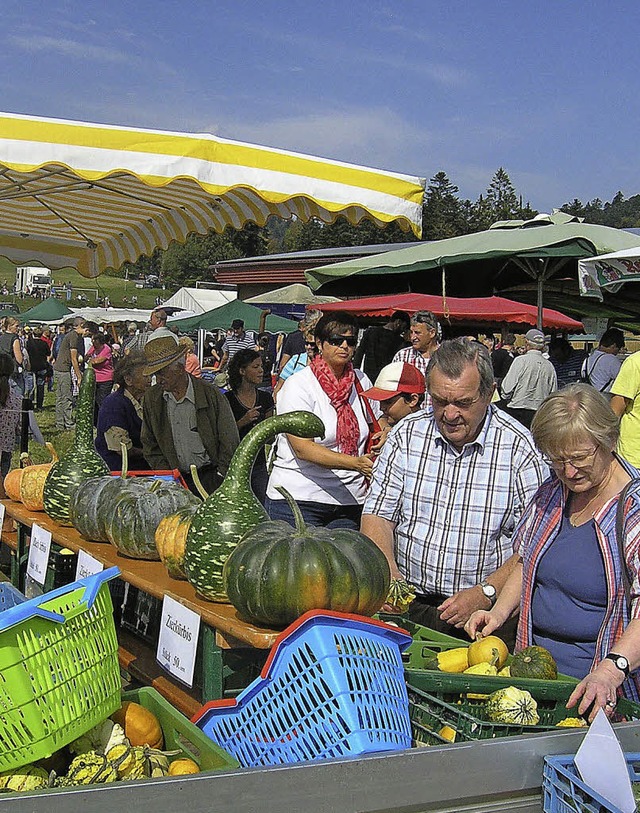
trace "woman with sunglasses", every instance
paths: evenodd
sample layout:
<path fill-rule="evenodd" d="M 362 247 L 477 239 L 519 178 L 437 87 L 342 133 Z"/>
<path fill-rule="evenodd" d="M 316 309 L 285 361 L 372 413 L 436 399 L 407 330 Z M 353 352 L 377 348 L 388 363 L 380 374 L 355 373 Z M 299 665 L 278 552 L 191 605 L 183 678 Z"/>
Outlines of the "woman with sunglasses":
<path fill-rule="evenodd" d="M 524 514 L 513 538 L 518 562 L 491 610 L 474 612 L 465 628 L 470 636 L 487 635 L 500 627 L 511 615 L 519 611 L 517 650 L 532 645 L 543 646 L 553 654 L 560 672 L 582 679 L 569 699 L 569 707 L 577 704 L 580 715 L 588 711 L 591 720 L 601 707 L 612 714 L 619 694 L 636 701 L 640 698 L 640 586 L 640 473 L 614 452 L 619 434 L 619 422 L 606 397 L 586 384 L 572 384 L 550 395 L 537 411 L 530 428 L 537 446 L 547 459 L 553 475 L 539 489 Z M 618 514 L 621 492 L 627 490 Z"/>
<path fill-rule="evenodd" d="M 325 426 L 325 438 L 305 439 L 290 435 L 279 435 L 267 490 L 267 511 L 272 519 L 283 519 L 294 525 L 292 512 L 276 487 L 283 486 L 296 500 L 307 523 L 315 526 L 359 528 L 360 516 L 368 479 L 372 474 L 373 456 L 365 453 L 372 418 L 360 392 L 372 385 L 364 373 L 353 368 L 352 360 L 357 340 L 357 326 L 354 318 L 347 314 L 325 314 L 315 326 L 315 339 L 318 352 L 307 366 L 286 380 L 279 393 L 277 404 L 277 414 L 305 409 L 321 418 Z"/>

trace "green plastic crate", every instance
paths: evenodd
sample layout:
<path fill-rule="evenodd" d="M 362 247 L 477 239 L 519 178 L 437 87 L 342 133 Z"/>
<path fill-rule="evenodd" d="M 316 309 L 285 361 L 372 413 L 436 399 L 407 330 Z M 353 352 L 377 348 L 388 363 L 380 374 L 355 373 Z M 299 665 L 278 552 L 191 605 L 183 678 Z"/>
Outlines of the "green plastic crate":
<path fill-rule="evenodd" d="M 471 645 L 470 639 L 466 641 L 412 622 L 401 616 L 380 613 L 381 620 L 392 621 L 412 635 L 413 643 L 402 653 L 407 679 L 414 685 L 427 691 L 431 676 L 442 676 L 446 679 L 452 673 L 442 673 L 435 670 L 426 670 L 423 665 L 437 653 L 451 649 Z M 527 690 L 536 689 L 548 684 L 552 689 L 558 682 L 576 685 L 578 679 L 559 673 L 557 679 L 552 681 L 529 678 L 482 677 L 487 693 L 511 685 Z M 508 665 L 511 661 L 511 654 L 506 661 Z"/>
<path fill-rule="evenodd" d="M 0 612 L 0 770 L 10 770 L 49 756 L 106 718 L 118 708 L 121 686 L 118 659 L 118 648 L 108 581 L 118 575 L 119 569 L 114 567 Z"/>
<path fill-rule="evenodd" d="M 421 680 L 422 687 L 429 686 L 428 690 L 416 686 L 412 679 L 408 686 L 410 715 L 414 740 L 418 744 L 425 745 L 440 744 L 447 741 L 437 734 L 443 726 L 448 726 L 456 731 L 456 742 L 468 741 L 535 733 L 555 729 L 556 724 L 567 717 L 578 715 L 575 709 L 566 709 L 566 704 L 574 685 L 559 681 L 535 681 L 546 684 L 527 689 L 537 702 L 540 721 L 537 726 L 496 723 L 488 720 L 485 711 L 485 700 L 468 696 L 468 694 L 487 694 L 486 677 L 470 675 L 447 675 L 443 673 L 429 673 L 428 677 Z M 618 720 L 640 720 L 640 705 L 624 699 L 619 699 L 614 713 Z M 502 679 L 505 685 L 515 685 L 507 679 Z"/>
<path fill-rule="evenodd" d="M 217 771 L 235 769 L 241 766 L 236 759 L 215 743 L 187 718 L 176 709 L 154 689 L 150 687 L 144 687 L 124 692 L 121 700 L 136 702 L 155 715 L 160 723 L 164 737 L 164 750 L 169 751 L 178 750 L 182 751 L 182 755 L 195 761 L 202 771 Z"/>

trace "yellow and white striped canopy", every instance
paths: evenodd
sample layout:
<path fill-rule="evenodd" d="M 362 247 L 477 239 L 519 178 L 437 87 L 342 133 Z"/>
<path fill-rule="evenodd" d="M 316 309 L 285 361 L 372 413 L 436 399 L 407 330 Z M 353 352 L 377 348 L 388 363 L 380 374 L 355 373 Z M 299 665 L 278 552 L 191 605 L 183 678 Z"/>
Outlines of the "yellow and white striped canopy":
<path fill-rule="evenodd" d="M 366 216 L 383 225 L 396 220 L 402 228 L 420 235 L 424 180 L 412 177 L 218 138 L 208 134 L 189 134 L 137 129 L 0 113 L 0 253 L 18 265 L 36 261 L 54 269 L 73 267 L 86 277 L 95 277 L 108 268 L 116 269 L 174 241 L 184 241 L 188 233 L 222 232 L 228 225 L 238 229 L 250 221 L 262 226 L 270 215 L 328 222 L 343 214 L 353 225 Z"/>

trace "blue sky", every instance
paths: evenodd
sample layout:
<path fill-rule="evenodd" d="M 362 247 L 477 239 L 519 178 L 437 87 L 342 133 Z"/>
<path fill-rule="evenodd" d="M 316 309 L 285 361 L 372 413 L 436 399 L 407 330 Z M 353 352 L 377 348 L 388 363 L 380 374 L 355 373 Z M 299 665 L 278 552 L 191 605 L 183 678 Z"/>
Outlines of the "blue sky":
<path fill-rule="evenodd" d="M 640 49 L 636 48 L 640 21 L 639 2 L 590 0 L 531 1 L 331 0 L 255 0 L 156 0 L 100 0 L 1 0 L 0 67 L 0 109 L 12 112 L 181 131 L 202 132 L 428 177 L 443 168 L 463 195 L 474 199 L 485 190 L 497 166 L 504 165 L 517 189 L 538 209 L 547 211 L 573 198 L 610 200 L 619 188 L 626 195 L 640 193 L 639 120 Z"/>

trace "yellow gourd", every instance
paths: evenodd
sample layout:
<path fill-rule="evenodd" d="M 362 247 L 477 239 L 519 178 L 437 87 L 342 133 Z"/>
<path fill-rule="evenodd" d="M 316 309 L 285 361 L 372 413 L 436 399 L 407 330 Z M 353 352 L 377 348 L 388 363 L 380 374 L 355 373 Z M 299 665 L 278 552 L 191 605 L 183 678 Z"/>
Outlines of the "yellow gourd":
<path fill-rule="evenodd" d="M 466 674 L 470 674 L 488 676 L 496 676 L 498 672 L 495 666 L 489 663 L 481 662 L 483 663 L 476 664 L 470 667 L 463 672 Z"/>
<path fill-rule="evenodd" d="M 192 760 L 188 758 L 182 758 L 172 761 L 169 766 L 168 775 L 173 776 L 181 775 L 196 774 L 200 772 L 199 766 Z"/>
<path fill-rule="evenodd" d="M 455 742 L 456 737 L 457 733 L 454 729 L 447 725 L 445 725 L 438 731 L 438 735 L 444 739 L 450 742 Z"/>
<path fill-rule="evenodd" d="M 468 647 L 468 658 L 470 667 L 483 662 L 490 663 L 497 657 L 495 664 L 498 670 L 502 668 L 505 664 L 509 654 L 507 646 L 501 639 L 496 636 L 488 636 L 483 638 L 479 638 Z"/>
<path fill-rule="evenodd" d="M 125 735 L 130 742 L 132 746 L 142 746 L 147 745 L 154 749 L 162 749 L 164 742 L 162 729 L 158 720 L 151 712 L 141 705 L 131 701 L 125 701 L 120 709 L 112 715 L 112 719 L 124 729 Z"/>
<path fill-rule="evenodd" d="M 462 673 L 469 667 L 468 656 L 468 647 L 459 647 L 434 654 L 425 664 L 425 669 L 432 669 L 450 673 Z"/>

